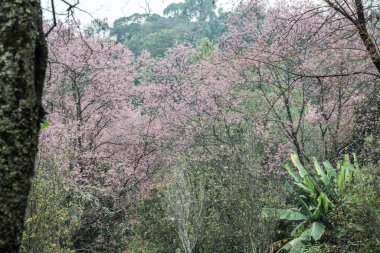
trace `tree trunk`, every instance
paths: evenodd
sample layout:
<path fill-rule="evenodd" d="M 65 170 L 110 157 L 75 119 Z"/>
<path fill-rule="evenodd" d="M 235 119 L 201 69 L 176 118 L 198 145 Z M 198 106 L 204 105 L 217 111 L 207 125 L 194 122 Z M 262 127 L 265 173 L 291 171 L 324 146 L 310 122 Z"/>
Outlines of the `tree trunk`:
<path fill-rule="evenodd" d="M 46 67 L 47 57 L 47 49 L 42 27 L 42 18 L 40 0 L 1 0 L 0 9 L 0 252 L 18 252 L 20 245 L 24 224 L 24 219 L 37 150 L 39 129 L 39 120 L 43 117 L 44 113 L 41 103 L 42 90 Z"/>

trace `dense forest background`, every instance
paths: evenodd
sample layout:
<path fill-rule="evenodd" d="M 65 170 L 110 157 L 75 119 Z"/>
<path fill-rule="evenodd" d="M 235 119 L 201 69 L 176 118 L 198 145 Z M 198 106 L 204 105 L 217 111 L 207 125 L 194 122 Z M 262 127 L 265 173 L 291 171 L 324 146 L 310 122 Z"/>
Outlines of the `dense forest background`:
<path fill-rule="evenodd" d="M 214 0 L 187 0 L 166 6 L 163 16 L 155 14 L 136 14 L 119 18 L 111 25 L 105 20 L 96 20 L 85 28 L 72 21 L 59 22 L 48 36 L 49 60 L 43 99 L 47 116 L 41 123 L 40 147 L 32 189 L 30 194 L 21 252 L 141 252 L 184 253 L 201 252 L 308 252 L 380 252 L 380 102 L 379 3 L 375 1 L 279 1 L 270 4 L 262 0 L 243 1 L 232 13 L 217 9 Z M 52 26 L 52 22 L 45 22 L 46 29 Z"/>

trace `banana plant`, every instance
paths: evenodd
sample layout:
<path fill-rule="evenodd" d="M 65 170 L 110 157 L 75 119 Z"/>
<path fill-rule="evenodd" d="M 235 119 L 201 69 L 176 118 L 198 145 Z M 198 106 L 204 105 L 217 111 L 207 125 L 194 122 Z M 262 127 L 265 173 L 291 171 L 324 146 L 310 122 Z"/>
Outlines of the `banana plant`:
<path fill-rule="evenodd" d="M 292 162 L 296 169 L 295 171 L 289 164 L 285 164 L 285 169 L 292 178 L 296 190 L 290 185 L 286 183 L 286 188 L 289 195 L 294 198 L 297 207 L 290 209 L 284 209 L 264 208 L 261 214 L 265 217 L 275 217 L 279 219 L 291 221 L 299 221 L 299 224 L 295 227 L 291 233 L 292 240 L 288 241 L 285 245 L 280 248 L 277 252 L 301 253 L 309 242 L 313 241 L 317 241 L 322 237 L 326 230 L 327 216 L 339 199 L 339 197 L 353 177 L 355 172 L 359 170 L 359 166 L 355 154 L 353 155 L 354 161 L 354 165 L 351 164 L 349 155 L 345 155 L 343 162 L 338 162 L 336 170 L 329 161 L 323 162 L 323 166 L 313 157 L 313 170 L 309 172 L 301 163 L 297 155 L 293 154 L 291 157 Z"/>

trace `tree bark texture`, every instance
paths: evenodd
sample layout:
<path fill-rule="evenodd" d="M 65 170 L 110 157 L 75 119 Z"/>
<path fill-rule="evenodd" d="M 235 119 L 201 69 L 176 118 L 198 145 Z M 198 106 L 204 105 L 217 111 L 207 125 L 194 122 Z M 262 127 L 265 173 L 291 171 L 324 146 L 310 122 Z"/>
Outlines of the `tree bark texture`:
<path fill-rule="evenodd" d="M 40 4 L 40 0 L 0 0 L 0 252 L 18 252 L 20 245 L 24 224 L 24 219 L 29 191 L 34 169 L 34 164 L 38 146 L 39 120 L 43 117 L 44 113 L 41 103 L 41 99 L 47 59 L 47 49 L 44 34 L 42 28 L 42 16 Z"/>

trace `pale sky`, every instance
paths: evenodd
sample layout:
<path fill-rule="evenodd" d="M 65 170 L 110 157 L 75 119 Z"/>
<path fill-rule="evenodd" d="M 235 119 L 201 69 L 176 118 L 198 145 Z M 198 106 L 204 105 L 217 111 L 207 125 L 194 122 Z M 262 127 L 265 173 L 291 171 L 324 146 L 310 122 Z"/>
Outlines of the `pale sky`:
<path fill-rule="evenodd" d="M 180 0 L 79 0 L 79 1 L 78 8 L 82 9 L 92 14 L 96 18 L 108 18 L 108 22 L 111 26 L 115 19 L 125 16 L 128 16 L 134 13 L 145 13 L 146 5 L 146 1 L 150 3 L 150 8 L 153 14 L 154 13 L 162 14 L 164 8 L 171 3 L 178 2 L 183 2 Z M 92 20 L 91 16 L 76 9 L 76 17 L 81 20 L 82 25 L 88 23 Z M 226 10 L 232 9 L 233 3 L 236 3 L 241 0 L 218 0 L 218 5 L 223 7 Z M 61 0 L 54 0 L 57 13 L 64 13 L 68 6 L 64 4 Z M 41 0 L 43 8 L 51 10 L 51 0 Z M 51 13 L 44 11 L 44 17 L 47 19 L 51 19 Z M 70 3 L 76 3 L 78 0 L 64 0 Z"/>

